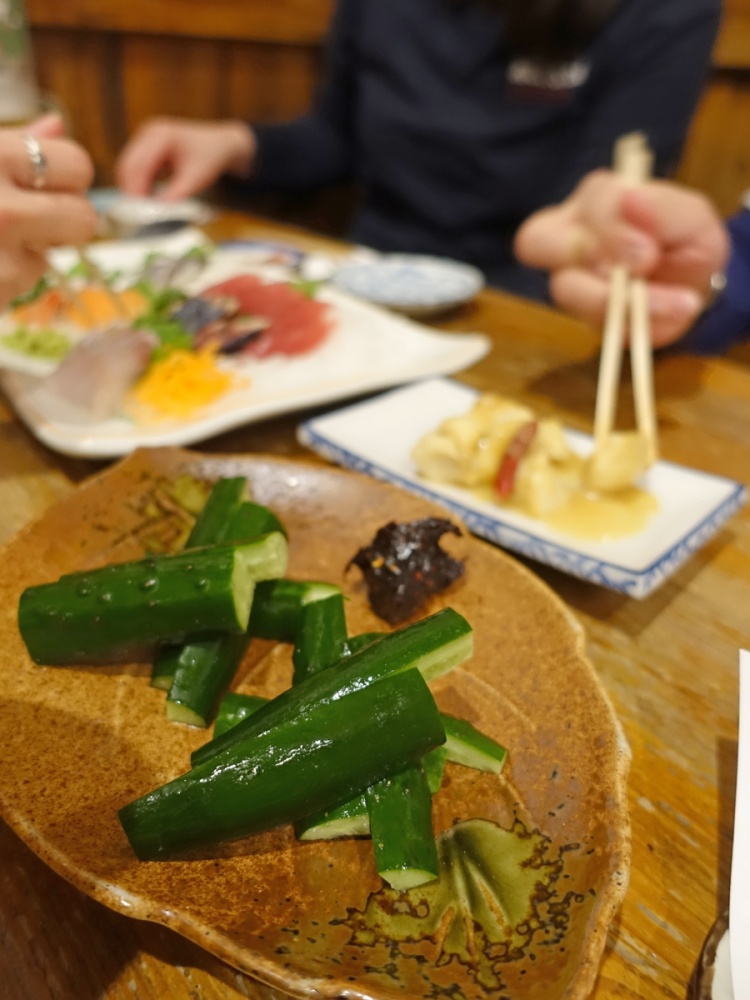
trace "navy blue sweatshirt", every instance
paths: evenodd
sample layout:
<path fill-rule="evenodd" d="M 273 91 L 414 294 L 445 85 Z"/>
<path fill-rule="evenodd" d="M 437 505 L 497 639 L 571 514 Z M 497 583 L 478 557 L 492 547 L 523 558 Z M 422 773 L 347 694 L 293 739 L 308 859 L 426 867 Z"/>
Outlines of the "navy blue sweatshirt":
<path fill-rule="evenodd" d="M 531 80 L 504 42 L 503 15 L 475 0 L 340 0 L 330 33 L 326 74 L 312 111 L 291 123 L 255 126 L 260 150 L 251 186 L 299 191 L 353 178 L 363 182 L 364 200 L 354 219 L 350 239 L 383 250 L 431 253 L 461 259 L 479 266 L 493 284 L 541 299 L 546 293 L 546 276 L 523 267 L 512 258 L 512 239 L 517 226 L 536 209 L 564 198 L 587 171 L 610 163 L 614 141 L 629 130 L 644 130 L 656 154 L 657 170 L 663 174 L 676 163 L 705 75 L 720 16 L 720 0 L 626 0 L 561 81 Z"/>
<path fill-rule="evenodd" d="M 716 301 L 698 320 L 690 332 L 674 346 L 677 352 L 685 350 L 700 354 L 716 354 L 724 352 L 737 343 L 747 340 L 750 336 L 750 208 L 745 207 L 729 220 L 728 226 L 731 243 L 731 253 L 726 272 L 726 288 Z"/>

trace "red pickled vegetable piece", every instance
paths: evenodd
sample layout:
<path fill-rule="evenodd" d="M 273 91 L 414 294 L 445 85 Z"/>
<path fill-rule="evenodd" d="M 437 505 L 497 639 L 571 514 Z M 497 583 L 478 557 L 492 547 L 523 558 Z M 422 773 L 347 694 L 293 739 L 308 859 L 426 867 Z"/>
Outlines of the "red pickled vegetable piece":
<path fill-rule="evenodd" d="M 511 440 L 502 458 L 494 483 L 494 490 L 501 498 L 507 498 L 512 494 L 519 465 L 527 453 L 536 435 L 538 426 L 537 421 L 531 421 L 521 426 Z"/>

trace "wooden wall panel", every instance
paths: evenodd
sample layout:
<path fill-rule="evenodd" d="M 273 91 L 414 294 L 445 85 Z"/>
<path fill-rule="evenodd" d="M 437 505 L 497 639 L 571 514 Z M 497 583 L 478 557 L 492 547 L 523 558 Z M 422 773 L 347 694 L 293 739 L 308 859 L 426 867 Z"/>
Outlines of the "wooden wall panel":
<path fill-rule="evenodd" d="M 275 122 L 297 115 L 308 107 L 320 73 L 321 47 L 152 35 L 48 29 L 34 29 L 34 47 L 38 78 L 43 89 L 58 101 L 66 113 L 71 133 L 91 151 L 97 170 L 97 183 L 110 184 L 115 156 L 127 138 L 143 122 L 157 113 L 211 119 L 233 117 Z"/>
<path fill-rule="evenodd" d="M 316 86 L 321 76 L 323 59 L 321 46 L 277 46 L 249 43 L 245 45 L 237 44 L 229 47 L 223 74 L 226 86 L 225 103 L 231 114 L 265 122 L 284 120 L 299 115 L 308 109 Z"/>
<path fill-rule="evenodd" d="M 178 43 L 164 36 L 133 35 L 123 37 L 121 44 L 121 65 L 126 131 L 131 132 L 140 121 L 155 114 L 185 115 L 200 118 L 213 118 L 222 112 L 222 75 L 224 50 L 227 44 L 208 39 L 180 39 Z"/>
<path fill-rule="evenodd" d="M 714 61 L 717 66 L 723 68 L 741 68 L 750 69 L 750 0 L 723 0 L 723 24 L 714 54 Z"/>
<path fill-rule="evenodd" d="M 750 189 L 750 0 L 723 0 L 723 22 L 713 59 L 714 67 L 692 125 L 678 174 L 679 180 L 702 191 L 711 197 L 725 217 L 734 212 L 740 204 L 743 194 Z"/>
<path fill-rule="evenodd" d="M 30 23 L 38 27 L 131 33 L 158 33 L 176 36 L 254 40 L 318 44 L 326 32 L 334 0 L 123 0 L 26 0 L 25 6 Z"/>
<path fill-rule="evenodd" d="M 112 34 L 77 33 L 73 39 L 66 33 L 41 31 L 34 34 L 34 50 L 38 77 L 43 90 L 53 98 L 64 114 L 70 134 L 88 149 L 97 168 L 98 181 L 108 182 L 116 155 L 126 138 L 120 62 L 121 41 Z"/>
<path fill-rule="evenodd" d="M 297 116 L 309 107 L 312 92 L 319 75 L 319 52 L 311 47 L 271 45 L 251 42 L 243 43 L 193 39 L 176 40 L 160 36 L 132 35 L 121 40 L 121 65 L 126 131 L 131 132 L 143 120 L 156 114 L 165 114 L 207 119 L 234 117 L 257 120 L 272 121 Z"/>
<path fill-rule="evenodd" d="M 750 73 L 730 73 L 722 71 L 717 73 L 705 93 L 693 122 L 678 174 L 678 179 L 710 196 L 724 216 L 733 213 L 739 205 L 744 192 L 750 189 Z"/>

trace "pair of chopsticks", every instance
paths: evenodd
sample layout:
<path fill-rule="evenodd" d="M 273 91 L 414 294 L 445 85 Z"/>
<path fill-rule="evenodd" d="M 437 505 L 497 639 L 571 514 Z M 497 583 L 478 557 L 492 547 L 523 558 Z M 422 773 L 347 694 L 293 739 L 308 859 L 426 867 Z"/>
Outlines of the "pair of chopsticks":
<path fill-rule="evenodd" d="M 605 319 L 597 391 L 594 430 L 596 448 L 602 446 L 613 430 L 626 327 L 629 327 L 631 366 L 637 430 L 643 435 L 647 443 L 650 463 L 656 460 L 658 450 L 647 283 L 644 279 L 631 277 L 625 265 L 616 265 L 611 271 L 608 306 Z M 614 169 L 627 184 L 635 186 L 646 181 L 652 173 L 653 157 L 644 135 L 640 133 L 631 133 L 619 139 L 614 149 Z"/>

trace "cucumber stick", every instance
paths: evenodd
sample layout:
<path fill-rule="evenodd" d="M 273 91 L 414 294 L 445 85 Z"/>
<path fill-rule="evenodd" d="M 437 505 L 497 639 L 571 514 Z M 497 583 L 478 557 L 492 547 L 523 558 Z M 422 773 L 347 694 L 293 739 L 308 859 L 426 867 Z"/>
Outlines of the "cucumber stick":
<path fill-rule="evenodd" d="M 156 643 L 181 641 L 189 635 L 226 632 L 239 633 L 247 628 L 255 578 L 284 573 L 287 557 L 287 542 L 277 531 L 248 543 L 219 545 L 119 564 L 65 576 L 56 582 L 27 588 L 20 598 L 18 616 L 20 632 L 34 661 L 44 665 L 110 661 L 143 656 Z"/>
<path fill-rule="evenodd" d="M 373 632 L 361 633 L 357 635 L 349 637 L 346 642 L 345 655 L 351 655 L 359 651 L 376 640 L 388 634 L 384 632 L 374 631 Z"/>
<path fill-rule="evenodd" d="M 446 734 L 446 743 L 425 755 L 422 763 L 431 793 L 435 795 L 441 787 L 446 761 L 493 773 L 499 773 L 507 757 L 507 750 L 466 721 L 441 713 L 441 718 Z M 213 730 L 214 736 L 221 735 L 266 704 L 269 700 L 261 696 L 230 692 L 223 698 L 218 710 Z M 350 818 L 356 815 L 359 820 L 362 810 L 366 815 L 366 804 L 362 795 L 358 801 L 360 809 L 355 811 L 351 802 L 324 812 L 332 817 Z M 326 817 L 322 813 L 314 817 L 309 817 L 311 827 L 318 827 L 325 822 Z M 313 835 L 308 830 L 300 839 L 327 839 L 320 830 Z M 360 832 L 341 832 L 330 836 L 358 836 Z M 369 821 L 365 820 L 364 834 L 369 831 Z"/>
<path fill-rule="evenodd" d="M 351 655 L 351 647 L 348 638 L 342 594 L 338 594 L 305 606 L 302 613 L 299 633 L 293 655 L 293 685 L 321 670 L 331 666 L 344 656 Z M 369 832 L 369 817 L 363 792 L 332 809 L 320 810 L 314 814 L 295 823 L 295 834 L 299 840 L 326 839 L 347 836 L 366 836 Z M 369 643 L 369 638 L 359 644 L 356 648 L 362 648 Z"/>
<path fill-rule="evenodd" d="M 293 652 L 293 684 L 297 684 L 302 680 L 338 662 L 345 654 L 347 635 L 343 595 L 339 593 L 307 604 L 302 608 L 300 628 Z"/>
<path fill-rule="evenodd" d="M 219 736 L 233 727 L 267 703 L 269 699 L 264 697 L 236 692 L 229 692 L 222 698 L 217 711 L 213 729 L 214 737 Z M 373 632 L 347 638 L 345 650 L 353 652 L 369 644 L 377 638 L 380 638 L 387 633 Z M 444 766 L 445 751 L 442 747 L 431 753 L 428 757 L 442 757 Z M 442 778 L 442 768 L 437 784 L 438 788 Z M 256 592 L 265 584 L 260 584 L 256 588 Z M 328 596 L 325 592 L 323 599 Z"/>
<path fill-rule="evenodd" d="M 169 652 L 172 680 L 167 697 L 167 717 L 170 721 L 203 727 L 207 726 L 218 701 L 230 685 L 252 638 L 252 633 L 249 626 L 245 636 L 226 635 L 217 640 L 195 641 L 174 648 Z M 344 599 L 339 589 L 328 598 L 328 590 L 313 584 L 301 584 L 310 602 L 302 606 L 301 634 L 294 652 L 295 676 L 303 676 L 330 664 L 324 652 L 330 642 L 338 651 L 334 658 L 339 659 L 346 636 L 346 623 L 344 617 Z M 250 505 L 243 504 L 230 527 L 229 538 L 242 533 L 244 513 Z M 315 608 L 330 603 L 328 610 L 323 616 Z M 324 600 L 312 600 L 319 595 Z"/>
<path fill-rule="evenodd" d="M 243 540 L 262 534 L 278 531 L 287 537 L 286 529 L 276 514 L 267 507 L 250 501 L 244 501 L 232 515 L 223 540 Z"/>
<path fill-rule="evenodd" d="M 446 608 L 433 615 L 388 634 L 334 665 L 304 680 L 287 690 L 233 728 L 195 750 L 190 761 L 195 767 L 247 737 L 265 734 L 289 717 L 315 710 L 322 704 L 336 700 L 381 679 L 414 667 L 429 681 L 453 668 L 471 656 L 473 645 L 472 629 L 465 618 L 451 608 Z"/>
<path fill-rule="evenodd" d="M 219 699 L 229 686 L 247 650 L 248 638 L 246 632 L 238 635 L 226 634 L 214 639 L 190 641 L 176 648 L 178 652 L 174 661 L 174 673 L 166 702 L 166 716 L 169 721 L 205 728 L 208 724 Z"/>
<path fill-rule="evenodd" d="M 249 489 L 245 477 L 232 477 L 219 480 L 213 485 L 210 493 L 191 530 L 185 545 L 186 549 L 216 544 L 226 540 L 224 534 L 232 517 L 243 503 L 249 499 Z M 168 645 L 157 650 L 152 666 L 151 677 L 151 687 L 168 690 L 171 684 L 175 667 L 181 651 L 181 647 Z"/>
<path fill-rule="evenodd" d="M 169 648 L 165 651 L 160 669 L 160 676 L 172 675 L 166 702 L 166 712 L 168 720 L 203 727 L 207 726 L 219 700 L 230 684 L 244 656 L 250 640 L 250 633 L 240 637 L 230 635 L 208 640 L 193 640 L 182 646 Z M 281 537 L 286 538 L 283 526 L 274 513 L 264 506 L 243 501 L 222 529 L 224 540 L 234 542 L 250 539 L 264 532 L 274 531 Z"/>
<path fill-rule="evenodd" d="M 443 714 L 442 718 L 447 737 L 445 749 L 448 761 L 498 775 L 502 770 L 507 758 L 507 749 L 483 733 L 466 720 Z"/>
<path fill-rule="evenodd" d="M 436 879 L 439 873 L 439 864 L 432 824 L 431 795 L 427 779 L 421 764 L 416 764 L 394 775 L 382 779 L 367 789 L 365 796 L 370 819 L 370 829 L 378 874 L 395 889 L 403 891 Z"/>
<path fill-rule="evenodd" d="M 299 840 L 305 841 L 334 839 L 340 837 L 357 837 L 370 835 L 370 817 L 366 795 L 362 793 L 338 806 L 319 811 L 295 823 L 295 832 Z M 443 745 L 432 750 L 422 758 L 422 764 L 431 794 L 435 794 L 439 789 L 442 782 L 446 759 L 446 751 Z"/>
<path fill-rule="evenodd" d="M 343 592 L 339 586 L 326 582 L 285 579 L 267 580 L 257 588 L 254 600 L 248 631 L 255 637 L 285 643 L 295 643 L 301 631 L 303 609 L 309 604 Z"/>
<path fill-rule="evenodd" d="M 249 489 L 247 481 L 244 477 L 231 477 L 219 480 L 214 484 L 204 505 L 197 517 L 185 544 L 186 549 L 215 544 L 227 540 L 224 534 L 231 518 L 243 502 L 249 502 Z"/>
<path fill-rule="evenodd" d="M 251 714 L 267 703 L 269 699 L 259 696 L 243 694 L 235 692 L 228 692 L 222 699 L 218 708 L 214 724 L 213 735 L 218 736 L 230 729 Z"/>
<path fill-rule="evenodd" d="M 365 793 L 361 792 L 343 803 L 329 808 L 319 810 L 295 822 L 295 834 L 298 840 L 303 841 L 328 840 L 341 838 L 370 836 L 370 820 Z"/>
<path fill-rule="evenodd" d="M 319 702 L 314 710 L 285 716 L 271 732 L 238 740 L 232 748 L 119 810 L 119 818 L 137 857 L 146 860 L 168 857 L 180 851 L 241 837 L 293 821 L 318 809 L 337 803 L 381 779 L 397 773 L 418 762 L 425 753 L 444 742 L 445 735 L 432 694 L 418 671 L 411 669 L 350 692 L 340 699 Z"/>

